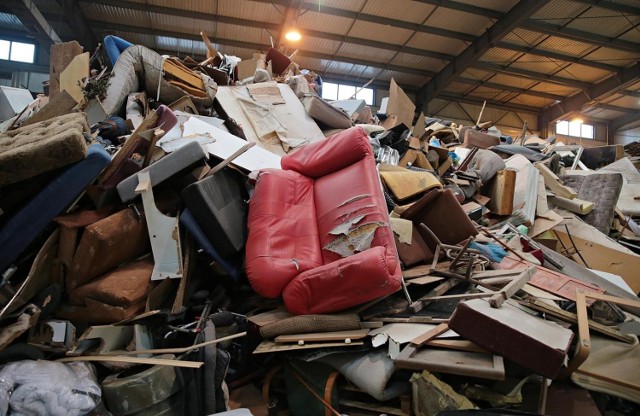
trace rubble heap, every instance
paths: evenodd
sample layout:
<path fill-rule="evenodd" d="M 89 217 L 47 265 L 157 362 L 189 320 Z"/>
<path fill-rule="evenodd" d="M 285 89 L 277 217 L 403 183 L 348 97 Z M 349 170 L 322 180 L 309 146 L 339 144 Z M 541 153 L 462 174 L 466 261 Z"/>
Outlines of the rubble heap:
<path fill-rule="evenodd" d="M 394 80 L 378 113 L 356 98 L 329 103 L 320 97 L 321 77 L 298 67 L 293 58 L 273 48 L 246 61 L 222 54 L 202 35 L 209 50 L 205 61 L 164 56 L 114 37 L 106 41 L 112 71 L 73 42 L 52 47 L 52 71 L 61 75 L 47 92 L 0 127 L 0 414 L 147 415 L 350 414 L 451 415 L 474 409 L 502 408 L 501 414 L 600 414 L 598 410 L 638 411 L 640 400 L 640 298 L 640 225 L 640 177 L 635 160 L 639 144 L 588 149 L 530 136 L 513 138 L 502 134 L 490 121 L 467 127 L 421 115 L 414 124 L 414 105 Z"/>

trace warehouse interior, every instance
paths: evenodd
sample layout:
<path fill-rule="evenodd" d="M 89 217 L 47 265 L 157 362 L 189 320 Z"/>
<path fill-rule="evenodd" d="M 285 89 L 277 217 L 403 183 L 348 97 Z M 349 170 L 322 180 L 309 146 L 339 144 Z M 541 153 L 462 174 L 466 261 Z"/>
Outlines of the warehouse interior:
<path fill-rule="evenodd" d="M 0 10 L 0 415 L 341 415 L 630 415 L 640 415 L 640 139 L 640 0 L 2 0 Z"/>

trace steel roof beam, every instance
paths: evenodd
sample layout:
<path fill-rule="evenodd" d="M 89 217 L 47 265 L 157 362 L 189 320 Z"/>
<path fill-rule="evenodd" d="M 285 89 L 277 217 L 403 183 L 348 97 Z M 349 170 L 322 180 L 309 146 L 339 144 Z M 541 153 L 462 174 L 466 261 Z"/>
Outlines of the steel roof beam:
<path fill-rule="evenodd" d="M 494 10 L 476 6 L 469 4 L 454 1 L 450 0 L 413 0 L 419 3 L 427 4 L 441 7 L 460 11 L 478 16 L 482 16 L 494 19 L 498 19 L 502 17 L 503 13 L 499 11 Z"/>
<path fill-rule="evenodd" d="M 640 49 L 640 44 L 624 40 L 611 38 L 593 33 L 565 27 L 560 27 L 552 24 L 537 20 L 528 20 L 521 25 L 523 28 L 545 34 L 569 39 L 602 47 L 637 53 Z"/>
<path fill-rule="evenodd" d="M 568 114 L 575 112 L 590 104 L 594 104 L 599 100 L 610 96 L 636 82 L 640 79 L 640 63 L 636 63 L 633 67 L 626 68 L 589 88 L 545 109 L 540 116 L 543 123 L 550 123 Z"/>
<path fill-rule="evenodd" d="M 461 54 L 452 61 L 425 85 L 421 89 L 416 98 L 416 111 L 419 113 L 424 105 L 444 91 L 450 83 L 460 75 L 468 68 L 475 65 L 482 56 L 491 48 L 494 43 L 499 41 L 516 27 L 524 21 L 533 13 L 541 7 L 548 3 L 549 0 L 532 0 L 518 2 L 514 7 L 463 51 Z"/>
<path fill-rule="evenodd" d="M 624 90 L 623 91 L 619 91 L 618 94 L 639 98 L 640 98 L 640 91 Z"/>
<path fill-rule="evenodd" d="M 5 0 L 4 6 L 12 12 L 16 16 L 31 35 L 47 44 L 63 42 L 60 37 L 42 14 L 33 0 Z"/>

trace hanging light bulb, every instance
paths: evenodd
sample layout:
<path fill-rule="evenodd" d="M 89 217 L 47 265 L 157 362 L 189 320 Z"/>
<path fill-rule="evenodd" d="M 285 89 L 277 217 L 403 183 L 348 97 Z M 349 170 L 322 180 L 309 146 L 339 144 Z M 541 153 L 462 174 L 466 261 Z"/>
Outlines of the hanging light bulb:
<path fill-rule="evenodd" d="M 299 41 L 302 37 L 302 36 L 295 26 L 292 26 L 287 32 L 285 35 L 285 38 L 290 41 L 294 42 Z"/>

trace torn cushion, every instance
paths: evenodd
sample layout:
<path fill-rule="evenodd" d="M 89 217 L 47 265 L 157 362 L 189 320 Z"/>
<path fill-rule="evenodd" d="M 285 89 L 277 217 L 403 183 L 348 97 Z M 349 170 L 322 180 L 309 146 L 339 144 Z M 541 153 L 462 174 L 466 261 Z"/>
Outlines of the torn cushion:
<path fill-rule="evenodd" d="M 12 184 L 79 161 L 85 158 L 87 154 L 87 143 L 82 133 L 90 133 L 85 113 L 71 113 L 17 129 L 0 135 L 0 186 Z"/>
<path fill-rule="evenodd" d="M 602 174 L 597 173 L 589 175 L 567 175 L 559 176 L 565 185 L 573 189 L 578 193 L 576 198 L 595 203 L 595 208 L 589 214 L 582 216 L 583 220 L 597 229 L 606 235 L 608 235 L 614 218 L 616 205 L 622 189 L 623 183 L 623 178 L 621 174 L 617 173 L 612 173 Z"/>

